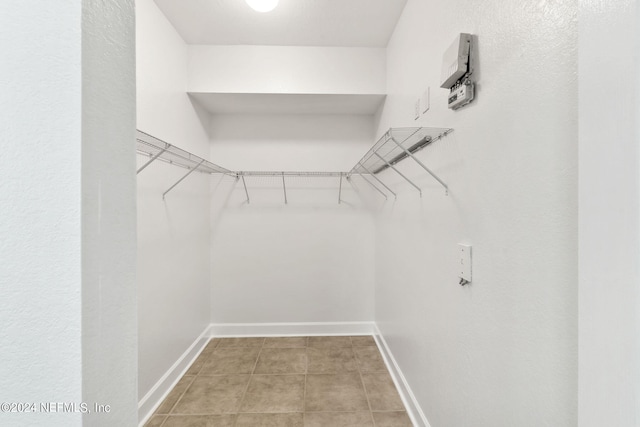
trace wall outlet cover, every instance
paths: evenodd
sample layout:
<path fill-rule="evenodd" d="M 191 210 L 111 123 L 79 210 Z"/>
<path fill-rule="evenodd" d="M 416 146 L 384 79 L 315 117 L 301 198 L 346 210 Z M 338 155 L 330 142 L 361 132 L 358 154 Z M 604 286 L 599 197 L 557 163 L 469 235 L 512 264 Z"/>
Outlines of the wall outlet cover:
<path fill-rule="evenodd" d="M 459 252 L 459 268 L 458 277 L 463 280 L 467 282 L 472 282 L 472 248 L 470 245 L 458 244 Z"/>

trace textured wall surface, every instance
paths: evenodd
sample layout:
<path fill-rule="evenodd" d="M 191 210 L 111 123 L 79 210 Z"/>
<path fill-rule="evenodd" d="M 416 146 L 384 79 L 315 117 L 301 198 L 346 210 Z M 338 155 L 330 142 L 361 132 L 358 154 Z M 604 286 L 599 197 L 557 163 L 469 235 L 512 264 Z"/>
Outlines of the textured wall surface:
<path fill-rule="evenodd" d="M 640 32 L 640 9 L 637 1 L 618 0 L 609 2 L 580 1 L 579 79 L 580 137 L 580 202 L 579 321 L 580 329 L 579 426 L 590 427 L 605 425 L 636 426 L 640 423 L 638 396 L 640 392 L 640 377 L 639 354 L 640 334 L 638 319 L 640 267 L 639 147 L 640 129 Z M 624 70 L 624 78 L 612 76 L 611 70 Z"/>
<path fill-rule="evenodd" d="M 3 118 L 0 124 L 0 138 L 3 154 L 0 158 L 0 202 L 3 207 L 0 222 L 0 285 L 3 296 L 0 303 L 0 340 L 2 344 L 0 370 L 0 400 L 4 402 L 81 401 L 81 245 L 80 173 L 81 127 L 81 10 L 79 2 L 59 4 L 17 0 L 1 3 L 0 8 L 0 49 L 3 53 L 3 65 L 0 69 L 0 109 Z M 54 416 L 31 414 L 0 413 L 0 424 L 19 427 L 37 425 L 80 426 L 79 414 L 58 414 Z"/>
<path fill-rule="evenodd" d="M 127 1 L 111 2 L 73 1 L 62 4 L 5 1 L 0 7 L 1 41 L 4 58 L 8 61 L 0 73 L 3 95 L 0 106 L 4 119 L 0 129 L 3 143 L 2 170 L 4 175 L 0 189 L 4 217 L 0 222 L 3 296 L 2 325 L 1 401 L 5 402 L 81 404 L 79 403 L 110 405 L 110 413 L 101 415 L 55 410 L 50 413 L 0 413 L 0 424 L 14 426 L 135 425 L 136 419 L 135 189 L 133 144 L 135 123 L 133 4 Z"/>
<path fill-rule="evenodd" d="M 138 262 L 139 398 L 143 397 L 195 340 L 210 322 L 210 297 L 209 196 L 210 176 L 198 173 L 192 174 L 163 199 L 161 194 L 182 177 L 187 170 L 157 161 L 138 174 Z M 187 79 L 186 72 L 187 57 L 185 44 L 152 0 L 136 0 L 137 68 L 137 127 L 141 130 L 203 157 L 208 157 L 209 141 L 207 133 L 209 117 L 192 104 L 186 92 Z M 138 155 L 138 167 L 149 159 Z"/>
<path fill-rule="evenodd" d="M 93 413 L 84 415 L 82 424 L 99 427 L 133 425 L 137 420 L 137 353 L 136 238 L 135 124 L 135 21 L 133 0 L 122 0 L 107 2 L 96 0 L 83 0 L 82 12 L 82 268 L 82 395 L 85 402 L 111 405 L 108 413 Z"/>
<path fill-rule="evenodd" d="M 456 129 L 452 135 L 422 151 L 419 157 L 450 186 L 449 196 L 426 173 L 406 159 L 403 169 L 425 189 L 422 200 L 408 184 L 399 182 L 394 186 L 401 192 L 396 203 L 387 203 L 378 216 L 376 241 L 376 320 L 432 426 L 576 426 L 577 413 L 577 2 L 568 0 L 511 3 L 499 1 L 409 1 L 388 48 L 388 100 L 380 115 L 379 134 L 391 126 L 447 126 Z M 457 112 L 446 109 L 446 90 L 439 88 L 442 55 L 460 31 L 477 35 L 476 62 L 477 100 Z M 457 243 L 473 244 L 473 283 L 463 288 L 457 284 Z M 413 120 L 413 103 L 427 86 L 431 86 L 431 109 L 417 122 Z M 396 178 L 391 170 L 385 174 L 392 183 Z"/>
<path fill-rule="evenodd" d="M 212 246 L 212 319 L 214 323 L 323 322 L 368 321 L 373 319 L 373 273 L 374 223 L 371 215 L 347 181 L 343 181 L 342 204 L 338 204 L 339 178 L 286 178 L 288 202 L 285 206 L 282 178 L 246 177 L 251 203 L 247 204 L 242 182 L 225 181 L 214 190 L 212 200 Z M 211 159 L 235 170 L 348 171 L 371 145 L 373 120 L 370 116 L 264 115 L 215 116 L 212 125 Z"/>

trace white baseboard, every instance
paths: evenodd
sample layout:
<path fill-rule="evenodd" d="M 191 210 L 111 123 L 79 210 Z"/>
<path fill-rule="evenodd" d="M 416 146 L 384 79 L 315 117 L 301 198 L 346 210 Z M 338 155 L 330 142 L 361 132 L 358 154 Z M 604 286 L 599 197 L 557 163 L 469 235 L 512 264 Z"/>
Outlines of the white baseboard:
<path fill-rule="evenodd" d="M 146 423 L 153 413 L 174 387 L 180 379 L 199 355 L 206 345 L 210 338 L 209 334 L 210 326 L 208 326 L 186 351 L 180 357 L 158 381 L 144 397 L 139 401 L 138 408 L 139 427 L 141 427 Z"/>
<path fill-rule="evenodd" d="M 310 336 L 333 335 L 373 335 L 376 329 L 374 322 L 316 322 L 312 323 L 233 323 L 211 324 L 209 331 L 210 337 L 233 337 L 252 336 L 257 337 L 280 336 Z"/>
<path fill-rule="evenodd" d="M 374 336 L 389 371 L 399 393 L 402 399 L 406 409 L 414 425 L 418 427 L 431 427 L 417 400 L 405 378 L 392 353 L 379 329 L 375 325 L 375 331 Z"/>

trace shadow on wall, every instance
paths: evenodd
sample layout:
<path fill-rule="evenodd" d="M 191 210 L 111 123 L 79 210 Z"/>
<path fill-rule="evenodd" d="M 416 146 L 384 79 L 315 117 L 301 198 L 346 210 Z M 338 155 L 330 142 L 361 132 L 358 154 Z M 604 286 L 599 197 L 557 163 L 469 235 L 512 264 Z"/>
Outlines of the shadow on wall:
<path fill-rule="evenodd" d="M 220 175 L 220 178 L 212 178 L 213 182 L 211 188 L 211 220 L 210 224 L 212 236 L 215 234 L 220 222 L 221 217 L 225 208 L 228 204 L 234 192 L 234 187 L 236 187 L 237 181 L 235 178 L 225 175 Z"/>
<path fill-rule="evenodd" d="M 211 114 L 189 95 L 187 96 L 200 123 L 202 128 L 205 132 L 208 138 L 211 139 Z"/>

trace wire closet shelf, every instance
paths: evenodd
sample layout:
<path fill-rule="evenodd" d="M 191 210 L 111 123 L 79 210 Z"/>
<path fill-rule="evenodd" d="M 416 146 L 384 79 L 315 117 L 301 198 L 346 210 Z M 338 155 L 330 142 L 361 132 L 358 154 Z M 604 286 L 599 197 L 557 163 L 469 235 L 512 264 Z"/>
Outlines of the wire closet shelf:
<path fill-rule="evenodd" d="M 136 142 L 136 150 L 138 154 L 148 156 L 149 160 L 145 163 L 137 170 L 137 175 L 141 172 L 157 159 L 179 167 L 185 168 L 189 171 L 163 193 L 162 197 L 165 198 L 166 194 L 172 190 L 192 173 L 196 171 L 209 174 L 223 174 L 233 176 L 237 178 L 237 174 L 229 170 L 208 161 L 187 151 L 159 139 L 137 129 Z"/>
<path fill-rule="evenodd" d="M 218 173 L 236 176 L 236 173 L 208 161 L 187 151 L 159 139 L 139 130 L 138 129 L 136 140 L 136 151 L 142 155 L 148 156 L 150 160 L 140 167 L 137 171 L 138 174 L 154 161 L 159 160 L 191 170 L 196 169 L 200 172 L 212 174 L 219 174 Z"/>
<path fill-rule="evenodd" d="M 285 203 L 287 202 L 285 177 L 301 177 L 320 178 L 335 177 L 339 178 L 339 190 L 338 203 L 341 203 L 342 183 L 343 178 L 350 179 L 354 175 L 359 175 L 386 199 L 388 194 L 377 185 L 381 185 L 389 193 L 396 197 L 395 192 L 390 188 L 376 175 L 385 170 L 390 169 L 394 171 L 407 181 L 422 194 L 422 190 L 399 170 L 396 166 L 399 162 L 407 158 L 411 158 L 425 170 L 447 190 L 447 185 L 416 157 L 415 153 L 452 132 L 452 128 L 409 127 L 405 128 L 390 128 L 365 154 L 349 172 L 291 171 L 232 171 L 159 139 L 142 131 L 137 130 L 137 152 L 150 158 L 137 170 L 138 174 L 157 159 L 189 170 L 184 176 L 163 193 L 163 197 L 190 174 L 195 171 L 203 173 L 228 175 L 242 181 L 248 203 L 249 197 L 245 177 L 255 176 L 270 177 L 281 177 L 285 196 Z"/>
<path fill-rule="evenodd" d="M 407 127 L 405 128 L 390 128 L 353 167 L 346 177 L 350 178 L 354 174 L 361 175 L 364 179 L 368 175 L 384 187 L 395 196 L 394 192 L 376 175 L 387 169 L 391 169 L 407 181 L 422 194 L 422 190 L 399 170 L 395 166 L 402 160 L 410 158 L 417 163 L 447 190 L 447 185 L 420 160 L 414 154 L 447 135 L 454 130 L 449 128 L 415 127 Z"/>

